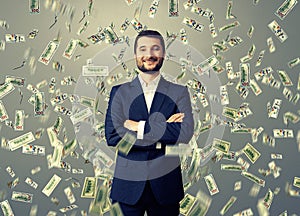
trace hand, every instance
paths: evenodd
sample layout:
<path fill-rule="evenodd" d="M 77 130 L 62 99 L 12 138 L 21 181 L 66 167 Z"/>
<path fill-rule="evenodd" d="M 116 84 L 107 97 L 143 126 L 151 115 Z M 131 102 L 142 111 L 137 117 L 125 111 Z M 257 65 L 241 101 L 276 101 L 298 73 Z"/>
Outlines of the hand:
<path fill-rule="evenodd" d="M 126 120 L 123 125 L 124 125 L 124 127 L 132 131 L 138 131 L 138 122 L 131 120 Z"/>
<path fill-rule="evenodd" d="M 173 122 L 183 122 L 184 114 L 185 113 L 176 113 L 172 115 L 166 122 L 170 123 Z"/>

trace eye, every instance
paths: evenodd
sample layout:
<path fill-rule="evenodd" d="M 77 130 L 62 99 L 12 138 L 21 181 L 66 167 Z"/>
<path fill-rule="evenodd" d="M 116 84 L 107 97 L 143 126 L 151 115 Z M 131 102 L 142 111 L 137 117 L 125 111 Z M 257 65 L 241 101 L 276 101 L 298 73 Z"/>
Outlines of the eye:
<path fill-rule="evenodd" d="M 160 47 L 158 46 L 153 46 L 153 48 L 151 48 L 155 51 L 159 51 L 160 49 Z"/>
<path fill-rule="evenodd" d="M 139 51 L 144 52 L 146 51 L 146 48 L 145 47 L 141 47 L 140 46 Z"/>

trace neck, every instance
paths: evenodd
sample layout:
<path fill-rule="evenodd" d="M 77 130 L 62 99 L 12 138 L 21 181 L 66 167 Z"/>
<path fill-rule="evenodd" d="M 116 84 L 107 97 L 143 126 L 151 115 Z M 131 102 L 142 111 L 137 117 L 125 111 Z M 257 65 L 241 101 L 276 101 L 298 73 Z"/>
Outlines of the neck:
<path fill-rule="evenodd" d="M 148 84 L 152 81 L 158 76 L 160 72 L 158 71 L 152 74 L 146 73 L 140 71 L 140 75 L 143 80 L 146 84 Z"/>

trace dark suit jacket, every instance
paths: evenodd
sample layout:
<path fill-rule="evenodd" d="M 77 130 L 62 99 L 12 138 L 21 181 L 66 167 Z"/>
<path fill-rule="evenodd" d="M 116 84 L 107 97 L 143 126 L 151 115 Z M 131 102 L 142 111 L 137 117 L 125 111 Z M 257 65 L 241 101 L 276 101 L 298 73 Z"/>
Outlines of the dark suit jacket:
<path fill-rule="evenodd" d="M 194 124 L 189 94 L 187 88 L 167 81 L 162 76 L 158 84 L 149 113 L 147 107 L 144 97 L 142 87 L 137 76 L 133 81 L 116 86 L 112 88 L 105 121 L 105 134 L 108 146 L 116 146 L 125 133 L 132 133 L 135 137 L 137 132 L 132 132 L 123 126 L 125 120 L 146 121 L 143 140 L 137 140 L 128 154 L 124 155 L 118 152 L 111 193 L 110 197 L 114 200 L 128 204 L 135 204 L 139 199 L 145 187 L 146 180 L 150 181 L 151 188 L 157 201 L 162 205 L 178 203 L 184 196 L 179 156 L 165 157 L 165 146 L 181 143 L 188 143 L 193 135 Z M 183 122 L 171 123 L 165 122 L 171 115 L 181 112 L 185 114 Z M 157 142 L 162 146 L 159 150 L 157 147 Z"/>

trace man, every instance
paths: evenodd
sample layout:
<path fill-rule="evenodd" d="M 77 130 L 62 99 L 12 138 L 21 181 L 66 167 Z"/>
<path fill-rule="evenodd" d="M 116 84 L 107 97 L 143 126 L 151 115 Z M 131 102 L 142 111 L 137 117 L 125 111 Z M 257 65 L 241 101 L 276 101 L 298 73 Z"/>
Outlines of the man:
<path fill-rule="evenodd" d="M 165 55 L 165 46 L 163 38 L 159 32 L 152 30 L 144 30 L 136 37 L 134 47 L 134 55 L 139 72 L 138 76 L 133 81 L 112 87 L 105 122 L 105 133 L 108 146 L 116 146 L 125 134 L 130 134 L 136 137 L 134 144 L 127 155 L 118 152 L 113 182 L 110 196 L 113 202 L 119 202 L 124 215 L 127 216 L 143 216 L 146 211 L 148 216 L 179 216 L 179 202 L 184 196 L 179 156 L 175 156 L 169 157 L 165 156 L 165 149 L 166 145 L 174 145 L 180 143 L 188 143 L 193 135 L 194 124 L 190 99 L 188 91 L 186 87 L 166 81 L 160 74 L 160 69 L 163 63 Z"/>

